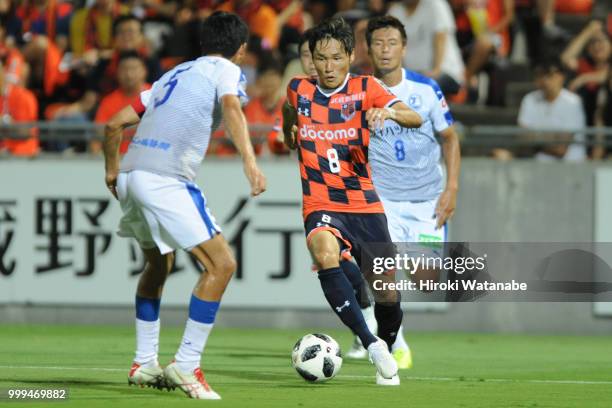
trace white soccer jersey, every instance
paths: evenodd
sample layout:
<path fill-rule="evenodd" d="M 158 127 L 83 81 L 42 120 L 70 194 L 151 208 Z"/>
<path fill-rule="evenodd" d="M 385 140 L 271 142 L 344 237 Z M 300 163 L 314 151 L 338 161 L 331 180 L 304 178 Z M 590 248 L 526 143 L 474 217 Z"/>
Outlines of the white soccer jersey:
<path fill-rule="evenodd" d="M 146 108 L 145 112 L 127 152 L 122 160 L 120 170 L 126 172 L 133 170 L 141 170 L 190 181 L 194 180 L 208 147 L 211 135 L 221 121 L 221 97 L 228 94 L 246 98 L 244 90 L 244 78 L 239 67 L 227 59 L 219 57 L 205 56 L 194 60 L 180 64 L 157 80 L 151 89 L 141 94 L 141 101 Z"/>
<path fill-rule="evenodd" d="M 453 124 L 453 119 L 441 90 L 434 80 L 411 71 L 403 70 L 403 79 L 398 85 L 389 88 L 395 95 L 423 117 L 423 125 L 417 129 L 407 129 L 390 120 L 385 121 L 384 128 L 371 137 L 369 148 L 369 158 L 374 186 L 383 201 L 423 201 L 436 199 L 443 190 L 443 175 L 440 163 L 441 153 L 439 144 L 434 133 L 443 131 Z"/>

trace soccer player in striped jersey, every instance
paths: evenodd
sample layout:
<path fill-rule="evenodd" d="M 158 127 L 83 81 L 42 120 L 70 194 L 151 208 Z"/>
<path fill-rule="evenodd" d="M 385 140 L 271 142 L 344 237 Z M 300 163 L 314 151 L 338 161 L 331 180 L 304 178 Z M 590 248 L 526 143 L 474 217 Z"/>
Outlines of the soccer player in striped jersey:
<path fill-rule="evenodd" d="M 353 58 L 354 38 L 351 27 L 343 19 L 332 19 L 312 29 L 308 39 L 318 78 L 298 77 L 291 80 L 287 92 L 287 103 L 283 110 L 283 131 L 287 146 L 298 150 L 303 197 L 303 212 L 308 248 L 318 269 L 318 277 L 327 301 L 343 323 L 359 337 L 377 368 L 377 384 L 398 385 L 397 364 L 389 351 L 401 324 L 402 314 L 397 291 L 375 291 L 375 313 L 378 323 L 378 338 L 371 333 L 365 322 L 351 284 L 340 267 L 341 256 L 352 252 L 358 263 L 367 269 L 374 256 L 393 256 L 394 252 L 389 234 L 382 204 L 373 186 L 368 161 L 368 150 L 371 130 L 381 126 L 387 118 L 402 127 L 419 127 L 423 123 L 420 115 L 396 98 L 375 77 L 349 75 L 349 68 Z M 376 280 L 394 281 L 394 270 L 374 277 L 372 270 L 364 270 L 368 282 Z M 367 243 L 385 243 L 385 254 L 374 254 Z"/>
<path fill-rule="evenodd" d="M 106 124 L 104 146 L 107 187 L 120 202 L 123 213 L 119 235 L 137 239 L 147 261 L 136 290 L 136 354 L 128 376 L 129 384 L 178 387 L 190 397 L 197 399 L 220 399 L 219 395 L 208 385 L 200 368 L 201 355 L 213 327 L 222 296 L 236 267 L 236 262 L 228 244 L 207 205 L 205 197 L 194 181 L 209 144 L 211 134 L 222 119 L 243 159 L 244 172 L 250 184 L 252 196 L 265 191 L 266 181 L 256 162 L 241 104 L 241 97 L 245 95 L 241 86 L 242 76 L 238 65 L 245 54 L 248 32 L 246 24 L 235 14 L 215 12 L 204 21 L 201 32 L 203 57 L 180 64 L 162 76 L 151 89 L 142 93 L 138 102 L 121 110 Z M 206 269 L 197 282 L 190 298 L 189 313 L 182 340 L 174 359 L 163 371 L 158 362 L 158 349 L 160 326 L 159 313 L 162 291 L 174 259 L 174 251 L 183 249 L 193 255 Z M 140 124 L 126 154 L 120 162 L 118 153 L 123 127 Z"/>
<path fill-rule="evenodd" d="M 455 211 L 460 165 L 460 148 L 452 117 L 443 94 L 435 81 L 420 74 L 403 69 L 401 64 L 406 48 L 406 35 L 402 22 L 390 16 L 372 18 L 367 25 L 366 39 L 376 76 L 401 100 L 423 117 L 422 127 L 410 129 L 399 126 L 392 121 L 386 120 L 383 129 L 370 139 L 370 160 L 374 185 L 383 203 L 388 221 L 389 231 L 393 242 L 427 243 L 435 247 L 433 255 L 440 255 L 446 240 L 447 222 Z M 400 330 L 392 349 L 400 368 L 409 368 L 412 364 L 411 352 Z M 416 274 L 416 279 L 437 279 L 438 271 L 419 270 Z M 441 149 L 435 135 L 437 131 L 443 140 L 442 150 L 446 167 L 446 184 L 440 163 Z M 416 257 L 422 253 L 420 247 Z"/>

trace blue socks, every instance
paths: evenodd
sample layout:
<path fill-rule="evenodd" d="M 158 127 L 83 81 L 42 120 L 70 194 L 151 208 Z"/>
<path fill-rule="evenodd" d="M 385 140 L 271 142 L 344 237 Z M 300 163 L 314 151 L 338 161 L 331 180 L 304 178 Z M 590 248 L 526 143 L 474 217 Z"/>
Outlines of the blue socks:
<path fill-rule="evenodd" d="M 147 321 L 151 322 L 159 319 L 160 303 L 160 299 L 150 299 L 141 297 L 136 295 L 135 303 L 136 313 L 136 318 L 140 320 Z"/>
<path fill-rule="evenodd" d="M 194 321 L 201 323 L 211 324 L 214 323 L 217 312 L 219 308 L 220 302 L 215 302 L 202 300 L 198 298 L 192 294 L 192 295 L 189 307 L 189 318 Z"/>
<path fill-rule="evenodd" d="M 372 343 L 377 341 L 376 337 L 370 332 L 367 326 L 350 282 L 345 275 L 340 267 L 336 267 L 319 271 L 318 276 L 325 297 L 332 308 L 344 324 L 352 330 L 354 334 L 359 337 L 364 347 L 368 347 Z"/>

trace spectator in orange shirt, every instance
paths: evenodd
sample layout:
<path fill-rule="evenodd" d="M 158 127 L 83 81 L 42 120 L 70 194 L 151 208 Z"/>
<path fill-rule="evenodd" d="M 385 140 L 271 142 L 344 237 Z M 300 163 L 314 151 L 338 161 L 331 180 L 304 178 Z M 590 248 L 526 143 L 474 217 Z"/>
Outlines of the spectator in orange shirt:
<path fill-rule="evenodd" d="M 5 27 L 0 24 L 0 60 L 5 68 L 5 81 L 22 86 L 25 84 L 26 80 L 27 70 L 25 64 L 25 60 L 19 50 L 7 41 Z"/>
<path fill-rule="evenodd" d="M 148 81 L 153 82 L 159 78 L 161 69 L 159 64 L 159 60 L 150 53 L 142 28 L 142 23 L 135 16 L 119 16 L 114 23 L 114 48 L 109 58 L 100 58 L 95 67 L 90 71 L 87 79 L 86 90 L 78 101 L 61 106 L 49 115 L 49 119 L 73 119 L 88 116 L 100 99 L 118 87 L 116 80 L 119 55 L 124 52 L 135 51 L 142 57 L 146 64 Z"/>
<path fill-rule="evenodd" d="M 152 86 L 146 82 L 147 71 L 145 63 L 141 56 L 135 51 L 129 51 L 121 54 L 119 58 L 117 72 L 117 81 L 120 87 L 109 94 L 102 99 L 95 117 L 95 123 L 102 124 L 107 122 L 114 114 L 118 112 L 126 106 L 130 105 L 137 101 L 142 91 L 149 89 Z M 135 130 L 135 128 L 125 130 L 120 149 L 120 153 L 124 154 L 127 150 Z M 100 153 L 101 149 L 101 142 L 95 141 L 90 144 L 90 151 L 93 153 Z"/>
<path fill-rule="evenodd" d="M 284 144 L 278 137 L 281 127 L 282 113 L 282 106 L 285 100 L 282 86 L 283 70 L 280 61 L 273 57 L 269 57 L 261 61 L 258 68 L 257 87 L 259 90 L 259 96 L 251 100 L 246 106 L 244 110 L 247 121 L 250 125 L 266 125 L 274 127 L 265 133 L 251 132 L 255 137 L 265 135 L 270 151 L 274 154 L 288 154 L 289 151 Z"/>
<path fill-rule="evenodd" d="M 261 0 L 230 0 L 221 4 L 217 9 L 223 11 L 237 13 L 248 25 L 251 33 L 261 37 L 264 42 L 264 49 L 276 48 L 278 44 L 280 32 L 280 27 L 278 26 L 277 15 L 273 8 L 266 4 Z"/>
<path fill-rule="evenodd" d="M 61 2 L 57 0 L 26 0 L 16 9 L 16 14 L 22 23 L 21 28 L 22 40 L 27 42 L 22 51 L 25 58 L 31 67 L 30 89 L 34 89 L 40 98 L 50 98 L 56 89 L 68 81 L 68 72 L 62 68 L 61 63 L 64 52 L 68 47 L 68 41 L 69 23 L 72 11 L 72 5 L 67 2 Z"/>
<path fill-rule="evenodd" d="M 38 110 L 38 103 L 33 93 L 25 88 L 11 83 L 5 80 L 4 67 L 0 62 L 0 113 L 2 114 L 1 121 L 3 125 L 18 122 L 29 122 L 37 120 Z M 7 133 L 3 130 L 0 134 L 0 151 L 5 149 L 11 154 L 17 156 L 33 156 L 39 153 L 39 143 L 37 135 L 34 129 L 24 130 L 23 134 Z M 19 139 L 10 139 L 15 136 L 19 136 Z M 21 138 L 23 136 L 27 137 L 25 139 Z"/>

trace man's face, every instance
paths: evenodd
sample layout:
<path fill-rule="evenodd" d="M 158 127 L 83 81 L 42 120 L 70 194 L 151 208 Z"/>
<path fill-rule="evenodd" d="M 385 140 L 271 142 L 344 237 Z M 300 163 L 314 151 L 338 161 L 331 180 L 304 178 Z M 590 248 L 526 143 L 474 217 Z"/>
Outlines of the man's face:
<path fill-rule="evenodd" d="M 307 75 L 311 77 L 316 77 L 317 73 L 316 69 L 314 65 L 311 52 L 310 53 L 308 42 L 304 42 L 300 49 L 300 61 L 303 72 Z"/>
<path fill-rule="evenodd" d="M 564 80 L 564 76 L 558 69 L 554 69 L 547 72 L 541 73 L 536 74 L 535 82 L 538 89 L 542 91 L 547 95 L 553 95 L 559 92 L 563 87 Z"/>
<path fill-rule="evenodd" d="M 127 50 L 136 50 L 142 46 L 143 42 L 143 37 L 141 29 L 141 23 L 135 20 L 129 20 L 124 22 L 117 27 L 116 36 L 116 48 L 122 51 Z"/>
<path fill-rule="evenodd" d="M 117 78 L 120 88 L 125 91 L 130 92 L 140 90 L 141 86 L 145 83 L 146 77 L 146 69 L 142 61 L 137 58 L 126 58 L 121 61 L 118 67 Z"/>
<path fill-rule="evenodd" d="M 349 71 L 353 56 L 347 54 L 342 44 L 337 39 L 325 39 L 317 42 L 313 54 L 313 60 L 320 84 L 325 88 L 331 89 L 339 87 L 345 79 Z"/>
<path fill-rule="evenodd" d="M 403 57 L 406 47 L 402 40 L 401 33 L 395 28 L 387 27 L 373 31 L 370 44 L 369 53 L 376 71 L 383 73 L 391 72 L 401 67 Z"/>
<path fill-rule="evenodd" d="M 264 72 L 258 77 L 257 81 L 258 89 L 259 87 L 261 97 L 265 99 L 278 95 L 279 91 L 282 85 L 282 78 L 279 73 L 273 70 L 269 70 Z"/>

